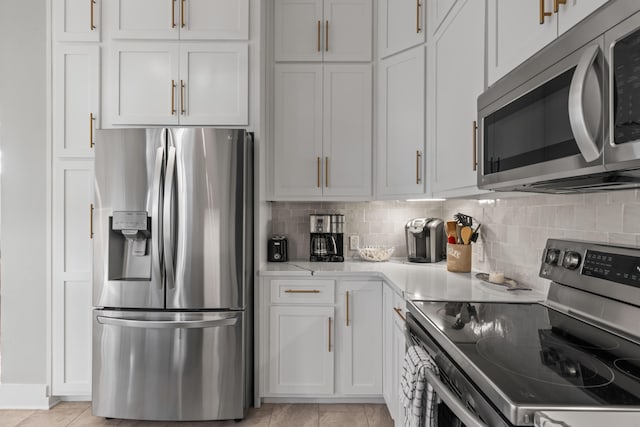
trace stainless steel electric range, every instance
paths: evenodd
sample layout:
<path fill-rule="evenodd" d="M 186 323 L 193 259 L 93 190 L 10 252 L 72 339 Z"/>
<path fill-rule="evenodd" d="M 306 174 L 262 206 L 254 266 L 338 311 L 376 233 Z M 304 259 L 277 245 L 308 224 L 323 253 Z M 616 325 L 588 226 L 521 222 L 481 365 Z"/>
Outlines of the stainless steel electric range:
<path fill-rule="evenodd" d="M 424 301 L 409 301 L 407 321 L 409 338 L 426 349 L 435 360 L 440 372 L 439 378 L 430 374 L 429 378 L 441 399 L 438 412 L 441 420 L 460 420 L 467 426 L 519 426 L 534 425 L 535 412 L 546 410 L 613 411 L 637 411 L 640 419 L 640 249 L 586 242 L 549 239 L 543 255 L 539 276 L 552 280 L 547 300 L 542 303 L 515 303 Z"/>

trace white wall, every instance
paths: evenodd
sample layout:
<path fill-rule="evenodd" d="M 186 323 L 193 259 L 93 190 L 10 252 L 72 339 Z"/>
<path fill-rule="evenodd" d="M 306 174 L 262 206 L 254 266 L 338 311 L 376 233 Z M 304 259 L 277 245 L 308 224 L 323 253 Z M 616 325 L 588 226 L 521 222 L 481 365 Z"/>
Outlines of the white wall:
<path fill-rule="evenodd" d="M 46 293 L 47 273 L 46 250 L 46 194 L 47 190 L 46 137 L 46 2 L 39 0 L 21 0 L 17 1 L 0 1 L 0 149 L 2 153 L 2 176 L 0 193 L 2 210 L 0 228 L 2 232 L 1 248 L 2 258 L 1 281 L 1 372 L 0 381 L 4 383 L 47 384 L 47 320 Z"/>

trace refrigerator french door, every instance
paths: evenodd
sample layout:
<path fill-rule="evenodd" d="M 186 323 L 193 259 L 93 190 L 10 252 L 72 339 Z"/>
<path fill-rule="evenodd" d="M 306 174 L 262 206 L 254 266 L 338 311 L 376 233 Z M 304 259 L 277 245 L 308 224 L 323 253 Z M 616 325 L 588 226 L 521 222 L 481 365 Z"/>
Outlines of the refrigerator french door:
<path fill-rule="evenodd" d="M 106 129 L 97 132 L 95 150 L 94 272 L 93 287 L 93 414 L 104 417 L 155 420 L 206 420 L 243 418 L 248 407 L 251 379 L 250 307 L 252 283 L 252 146 L 250 136 L 242 130 L 203 128 Z"/>

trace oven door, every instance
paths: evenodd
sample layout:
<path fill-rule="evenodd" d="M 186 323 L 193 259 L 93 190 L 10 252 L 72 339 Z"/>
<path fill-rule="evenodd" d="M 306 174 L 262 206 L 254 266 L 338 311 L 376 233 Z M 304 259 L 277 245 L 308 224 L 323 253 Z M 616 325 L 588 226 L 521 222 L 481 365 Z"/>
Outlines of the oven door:
<path fill-rule="evenodd" d="M 636 13 L 612 29 L 605 33 L 605 41 L 607 61 L 609 68 L 609 102 L 611 106 L 608 118 L 611 124 L 609 128 L 609 143 L 605 145 L 604 155 L 606 168 L 611 170 L 640 168 L 640 85 L 638 78 L 640 71 L 640 13 Z"/>
<path fill-rule="evenodd" d="M 604 172 L 602 149 L 605 133 L 605 85 L 603 45 L 605 38 L 601 36 L 555 63 L 541 67 L 539 61 L 532 64 L 541 71 L 532 78 L 518 83 L 517 87 L 484 107 L 479 101 L 479 161 L 478 184 L 481 189 L 510 190 L 538 182 Z M 525 65 L 515 70 L 510 78 L 517 81 L 520 73 L 530 75 L 534 72 Z M 498 82 L 491 90 L 496 91 L 502 83 Z"/>
<path fill-rule="evenodd" d="M 431 371 L 427 371 L 427 381 L 432 386 L 440 400 L 438 407 L 438 427 L 460 424 L 467 427 L 513 427 L 513 425 L 504 419 L 500 414 L 472 384 L 443 350 L 437 345 L 435 341 L 412 314 L 407 312 L 407 345 L 418 345 L 428 352 L 438 367 L 439 375 L 435 375 Z"/>

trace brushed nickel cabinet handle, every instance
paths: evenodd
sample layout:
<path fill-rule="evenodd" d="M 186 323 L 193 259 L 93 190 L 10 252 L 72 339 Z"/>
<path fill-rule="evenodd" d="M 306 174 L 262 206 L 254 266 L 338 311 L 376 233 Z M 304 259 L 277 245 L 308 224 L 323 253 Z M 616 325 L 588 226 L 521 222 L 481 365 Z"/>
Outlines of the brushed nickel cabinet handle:
<path fill-rule="evenodd" d="M 332 319 L 330 316 L 328 319 L 328 352 L 331 352 L 331 344 L 332 326 Z"/>
<path fill-rule="evenodd" d="M 539 0 L 540 6 L 539 23 L 544 25 L 545 17 L 552 16 L 552 13 L 550 12 L 546 12 L 545 9 L 545 0 Z"/>
<path fill-rule="evenodd" d="M 93 113 L 90 113 L 90 148 L 93 148 L 94 144 L 94 139 L 93 135 L 95 116 L 94 118 Z"/>
<path fill-rule="evenodd" d="M 346 326 L 349 327 L 349 291 L 346 291 Z"/>
<path fill-rule="evenodd" d="M 329 50 L 329 22 L 327 19 L 325 22 L 325 51 L 328 52 Z"/>
<path fill-rule="evenodd" d="M 95 0 L 90 0 L 90 30 L 92 31 L 96 29 L 94 17 L 95 5 Z"/>
<path fill-rule="evenodd" d="M 566 5 L 566 1 L 568 0 L 554 0 L 554 13 L 558 13 L 559 11 L 559 5 L 561 4 Z"/>
<path fill-rule="evenodd" d="M 393 309 L 396 313 L 402 320 L 406 322 L 406 318 L 405 317 L 402 313 L 402 310 L 400 308 L 394 307 Z"/>
<path fill-rule="evenodd" d="M 320 188 L 321 188 L 321 158 L 319 157 L 317 157 L 317 187 Z"/>
<path fill-rule="evenodd" d="M 293 293 L 312 294 L 316 294 L 320 293 L 320 290 L 315 289 L 309 290 L 289 289 L 288 289 L 283 292 L 288 293 Z"/>
<path fill-rule="evenodd" d="M 176 28 L 175 15 L 175 1 L 177 0 L 170 0 L 171 8 L 171 28 Z"/>
<path fill-rule="evenodd" d="M 422 8 L 421 2 L 420 0 L 416 0 L 416 32 L 418 35 L 422 31 L 420 23 L 421 21 L 420 17 L 421 13 L 421 6 Z"/>
<path fill-rule="evenodd" d="M 181 0 L 181 28 L 183 28 L 186 26 L 185 17 L 185 0 Z"/>
<path fill-rule="evenodd" d="M 420 160 L 422 155 L 420 151 L 418 149 L 416 152 L 416 184 L 420 184 L 421 183 L 420 172 Z"/>
<path fill-rule="evenodd" d="M 176 85 L 175 80 L 171 80 L 171 115 L 175 115 L 176 114 L 175 103 L 175 91 Z"/>
<path fill-rule="evenodd" d="M 472 134 L 472 141 L 473 145 L 472 152 L 472 158 L 473 170 L 476 171 L 477 169 L 477 132 L 478 128 L 477 125 L 477 121 L 473 121 Z"/>
<path fill-rule="evenodd" d="M 94 205 L 92 204 L 90 204 L 90 239 L 93 239 L 94 232 L 93 231 L 93 219 Z"/>
<path fill-rule="evenodd" d="M 329 186 L 329 162 L 328 157 L 325 157 L 325 187 L 328 188 Z"/>
<path fill-rule="evenodd" d="M 317 23 L 317 51 L 320 52 L 321 52 L 321 21 L 318 20 Z"/>
<path fill-rule="evenodd" d="M 184 104 L 185 90 L 185 84 L 183 80 L 180 80 L 180 86 L 181 84 L 180 92 L 180 96 L 181 114 L 184 115 L 185 115 L 186 112 Z"/>

